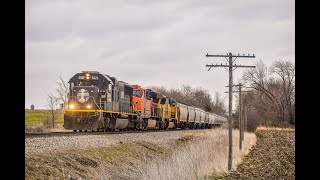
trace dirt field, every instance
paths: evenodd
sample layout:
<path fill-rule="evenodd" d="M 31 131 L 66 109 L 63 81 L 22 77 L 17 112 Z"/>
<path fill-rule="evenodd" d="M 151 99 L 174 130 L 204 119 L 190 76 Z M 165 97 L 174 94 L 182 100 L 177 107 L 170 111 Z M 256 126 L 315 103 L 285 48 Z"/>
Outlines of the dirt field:
<path fill-rule="evenodd" d="M 236 171 L 232 171 L 231 174 L 223 177 L 216 177 L 213 179 L 286 179 L 291 180 L 295 179 L 295 133 L 294 129 L 261 128 L 256 131 L 257 138 L 257 144 L 253 149 L 244 159 L 242 163 L 238 166 Z"/>

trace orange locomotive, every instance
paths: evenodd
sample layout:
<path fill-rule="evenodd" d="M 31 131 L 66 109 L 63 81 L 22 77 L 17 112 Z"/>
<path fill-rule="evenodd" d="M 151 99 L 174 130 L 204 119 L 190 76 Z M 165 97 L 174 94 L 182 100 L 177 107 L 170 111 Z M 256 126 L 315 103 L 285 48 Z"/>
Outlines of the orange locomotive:
<path fill-rule="evenodd" d="M 160 100 L 161 96 L 161 95 L 155 92 L 150 89 L 145 89 L 138 85 L 132 85 L 133 89 L 132 103 L 133 111 L 133 112 L 138 114 L 139 118 L 144 122 L 144 128 L 149 129 L 161 129 L 166 128 L 165 124 L 162 121 L 162 113 L 161 109 L 162 109 L 158 104 Z"/>

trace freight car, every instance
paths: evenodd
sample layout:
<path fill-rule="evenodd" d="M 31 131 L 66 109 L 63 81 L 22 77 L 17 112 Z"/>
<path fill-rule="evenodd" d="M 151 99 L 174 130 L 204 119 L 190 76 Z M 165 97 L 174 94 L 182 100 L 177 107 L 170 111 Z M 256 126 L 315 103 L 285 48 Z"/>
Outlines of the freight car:
<path fill-rule="evenodd" d="M 165 96 L 156 92 L 151 89 L 145 89 L 138 85 L 131 85 L 123 81 L 119 81 L 114 77 L 94 71 L 83 71 L 74 75 L 69 81 L 68 107 L 65 111 L 64 118 L 64 128 L 76 131 L 103 131 L 116 130 L 159 129 L 192 128 L 211 128 L 221 124 L 226 121 L 226 118 L 203 110 L 199 108 L 179 102 L 170 97 Z"/>

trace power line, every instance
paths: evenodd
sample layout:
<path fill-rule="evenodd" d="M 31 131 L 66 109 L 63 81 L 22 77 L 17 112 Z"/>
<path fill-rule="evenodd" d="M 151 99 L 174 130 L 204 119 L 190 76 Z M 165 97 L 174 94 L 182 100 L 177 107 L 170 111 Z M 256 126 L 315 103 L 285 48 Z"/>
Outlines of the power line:
<path fill-rule="evenodd" d="M 240 54 L 236 55 L 233 55 L 231 52 L 225 55 L 210 55 L 207 53 L 206 57 L 225 57 L 226 59 L 229 63 L 229 65 L 221 65 L 223 64 L 217 65 L 219 64 L 213 65 L 214 64 L 208 65 L 207 63 L 206 67 L 209 67 L 208 71 L 213 67 L 222 67 L 226 68 L 229 72 L 229 92 L 232 92 L 230 93 L 229 94 L 229 118 L 228 122 L 229 126 L 229 144 L 228 163 L 228 169 L 230 172 L 232 165 L 232 99 L 233 91 L 232 93 L 233 81 L 233 76 L 232 72 L 237 68 L 239 67 L 242 68 L 255 68 L 255 66 L 249 66 L 237 65 L 233 65 L 233 62 L 238 58 L 255 58 L 255 56 L 254 54 L 250 56 L 250 54 L 246 55 L 245 54 L 241 55 Z"/>

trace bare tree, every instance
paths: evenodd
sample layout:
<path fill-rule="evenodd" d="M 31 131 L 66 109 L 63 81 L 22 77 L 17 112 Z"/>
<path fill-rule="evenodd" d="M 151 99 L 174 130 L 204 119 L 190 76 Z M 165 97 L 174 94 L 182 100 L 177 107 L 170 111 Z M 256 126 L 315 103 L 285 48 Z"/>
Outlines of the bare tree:
<path fill-rule="evenodd" d="M 293 120 L 294 116 L 293 112 L 294 107 L 293 106 L 295 98 L 295 67 L 293 63 L 294 62 L 286 61 L 276 61 L 272 66 L 270 70 L 271 73 L 275 74 L 274 81 L 276 83 L 280 85 L 278 93 L 280 97 L 280 101 L 283 109 L 284 109 L 283 114 L 283 118 L 287 119 L 288 118 L 291 124 L 292 123 L 293 125 Z"/>
<path fill-rule="evenodd" d="M 206 110 L 207 111 L 211 111 L 211 106 L 210 108 L 212 101 L 212 99 L 208 91 L 209 90 L 201 89 L 203 88 L 199 88 L 195 89 L 195 90 L 193 94 L 194 94 L 194 100 L 195 98 L 197 105 L 198 103 L 198 106 Z"/>
<path fill-rule="evenodd" d="M 279 125 L 289 121 L 293 125 L 294 117 L 295 81 L 295 68 L 293 63 L 289 61 L 275 61 L 268 72 L 267 67 L 262 61 L 258 61 L 255 69 L 248 70 L 244 73 L 243 78 L 244 82 L 255 89 L 256 91 L 253 99 L 251 99 L 256 110 L 255 110 L 263 120 L 261 122 L 266 125 L 275 125 L 275 123 Z"/>
<path fill-rule="evenodd" d="M 189 85 L 182 85 L 180 90 L 182 94 L 186 100 L 191 98 L 195 95 L 194 94 L 192 87 Z"/>
<path fill-rule="evenodd" d="M 244 74 L 243 76 L 244 82 L 249 83 L 251 87 L 252 87 L 263 94 L 260 94 L 266 96 L 273 104 L 276 109 L 278 116 L 277 120 L 278 119 L 281 117 L 282 112 L 282 108 L 280 103 L 276 96 L 269 90 L 268 81 L 267 77 L 268 73 L 267 68 L 264 63 L 260 60 L 256 65 L 256 68 L 247 70 Z M 262 96 L 261 96 L 260 100 L 263 102 L 264 98 L 263 100 Z"/>
<path fill-rule="evenodd" d="M 68 93 L 69 91 L 68 82 L 61 77 L 63 76 L 60 76 L 58 81 L 57 82 L 58 87 L 55 89 L 56 93 L 56 98 L 59 102 L 63 103 L 65 109 L 66 105 L 67 107 Z"/>
<path fill-rule="evenodd" d="M 50 113 L 52 125 L 53 129 L 55 126 L 55 122 L 57 119 L 57 114 L 56 107 L 58 104 L 58 100 L 55 96 L 50 93 L 48 96 L 47 101 L 47 103 L 50 109 Z"/>
<path fill-rule="evenodd" d="M 158 93 L 165 95 L 167 95 L 168 94 L 167 89 L 165 86 L 160 86 L 162 87 L 156 86 L 150 86 L 152 87 L 148 87 L 148 88 L 153 90 L 157 92 Z"/>
<path fill-rule="evenodd" d="M 252 92 L 244 93 L 242 96 L 243 109 L 247 112 L 247 116 L 245 124 L 245 128 L 247 131 L 254 132 L 259 125 L 264 124 L 262 123 L 267 121 L 265 116 L 271 117 L 269 116 L 275 116 L 270 114 L 270 112 L 275 112 L 269 110 L 268 107 L 271 107 L 270 100 L 268 105 L 261 103 L 261 93 L 258 91 L 254 91 Z M 238 115 L 239 113 L 239 109 L 237 113 Z M 239 123 L 234 123 L 237 124 Z"/>
<path fill-rule="evenodd" d="M 179 88 L 177 89 L 171 89 L 167 90 L 164 86 L 159 87 L 155 86 L 149 87 L 155 91 L 164 95 L 172 98 L 180 102 L 198 107 L 210 112 L 213 112 L 221 115 L 225 115 L 226 111 L 224 100 L 225 99 L 222 99 L 219 93 L 216 93 L 215 101 L 213 101 L 211 96 L 207 90 L 200 87 L 194 88 L 188 85 L 183 85 Z"/>
<path fill-rule="evenodd" d="M 212 105 L 212 112 L 214 112 L 218 114 L 224 116 L 222 115 L 226 115 L 227 110 L 226 109 L 225 98 L 222 98 L 220 93 L 216 91 L 214 97 L 214 99 Z"/>

